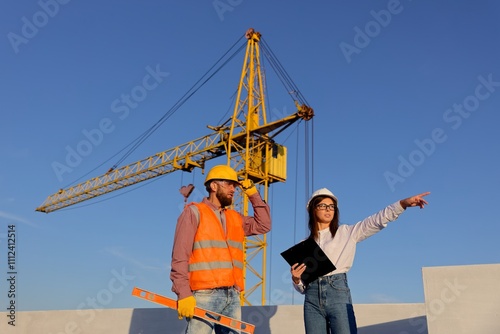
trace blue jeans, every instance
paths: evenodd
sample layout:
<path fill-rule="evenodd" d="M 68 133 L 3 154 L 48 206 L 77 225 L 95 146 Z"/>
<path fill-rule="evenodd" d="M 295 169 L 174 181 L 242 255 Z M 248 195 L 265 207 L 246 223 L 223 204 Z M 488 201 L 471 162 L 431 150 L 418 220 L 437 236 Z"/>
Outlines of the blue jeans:
<path fill-rule="evenodd" d="M 305 292 L 304 311 L 305 330 L 307 334 L 353 334 L 357 333 L 357 329 L 350 291 L 347 282 L 347 276 L 344 274 L 336 274 L 319 278 L 308 285 Z"/>
<path fill-rule="evenodd" d="M 193 294 L 196 300 L 196 306 L 208 310 L 233 318 L 240 320 L 241 318 L 241 311 L 240 294 L 235 288 L 229 287 L 231 288 L 220 288 L 194 291 Z M 239 332 L 203 319 L 195 318 L 188 319 L 188 325 L 186 330 L 186 334 L 212 334 L 214 329 L 216 334 L 238 334 Z"/>

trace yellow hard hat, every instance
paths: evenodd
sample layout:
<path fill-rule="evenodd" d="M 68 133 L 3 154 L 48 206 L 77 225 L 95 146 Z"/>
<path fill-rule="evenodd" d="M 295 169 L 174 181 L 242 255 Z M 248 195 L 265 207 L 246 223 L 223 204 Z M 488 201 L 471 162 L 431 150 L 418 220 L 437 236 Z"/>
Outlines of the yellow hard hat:
<path fill-rule="evenodd" d="M 225 165 L 216 165 L 208 172 L 205 181 L 205 186 L 209 181 L 218 179 L 221 180 L 230 180 L 239 183 L 236 171 L 229 166 Z"/>

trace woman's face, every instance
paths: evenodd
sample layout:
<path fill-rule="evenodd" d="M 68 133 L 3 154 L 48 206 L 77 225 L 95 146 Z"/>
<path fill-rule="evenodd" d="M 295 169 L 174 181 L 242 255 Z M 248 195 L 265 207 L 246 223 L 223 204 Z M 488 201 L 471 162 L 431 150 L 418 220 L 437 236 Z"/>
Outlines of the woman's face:
<path fill-rule="evenodd" d="M 315 214 L 317 223 L 328 224 L 333 220 L 335 212 L 335 204 L 332 198 L 325 198 L 315 206 Z"/>

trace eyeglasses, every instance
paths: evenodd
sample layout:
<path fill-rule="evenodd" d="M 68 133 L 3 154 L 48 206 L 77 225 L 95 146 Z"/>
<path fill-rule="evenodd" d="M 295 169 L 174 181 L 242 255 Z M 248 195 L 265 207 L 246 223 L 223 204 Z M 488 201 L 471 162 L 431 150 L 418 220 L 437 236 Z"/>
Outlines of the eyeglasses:
<path fill-rule="evenodd" d="M 319 203 L 321 204 L 316 205 L 316 208 L 319 210 L 326 210 L 327 208 L 331 211 L 334 211 L 336 207 L 336 206 L 337 205 L 333 204 L 328 205 L 324 203 Z"/>
<path fill-rule="evenodd" d="M 217 180 L 216 182 L 219 184 L 225 186 L 223 187 L 230 186 L 231 186 L 235 188 L 238 186 L 238 183 L 234 181 L 228 180 Z"/>

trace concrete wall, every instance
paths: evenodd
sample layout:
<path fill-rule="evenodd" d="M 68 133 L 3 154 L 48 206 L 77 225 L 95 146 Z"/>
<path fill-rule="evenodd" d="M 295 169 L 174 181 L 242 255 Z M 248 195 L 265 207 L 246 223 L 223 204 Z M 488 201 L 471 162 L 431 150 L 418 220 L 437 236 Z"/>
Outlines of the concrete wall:
<path fill-rule="evenodd" d="M 16 315 L 16 327 L 7 324 L 6 312 L 0 313 L 0 333 L 5 334 L 13 333 L 20 334 L 138 334 L 180 334 L 184 332 L 186 321 L 178 319 L 176 311 L 165 308 L 148 308 L 144 309 L 117 309 L 101 310 L 85 313 L 76 310 L 19 312 Z M 378 304 L 376 305 L 355 305 L 355 311 L 359 327 L 359 334 L 403 333 L 408 334 L 426 334 L 424 312 L 425 308 L 424 304 Z M 284 306 L 243 307 L 243 320 L 256 326 L 255 334 L 268 334 L 272 333 L 305 334 L 301 305 L 282 305 Z"/>
<path fill-rule="evenodd" d="M 423 268 L 423 278 L 425 298 L 425 304 L 358 304 L 354 306 L 358 326 L 360 334 L 459 334 L 463 333 L 500 334 L 500 264 Z M 148 308 L 146 309 L 117 309 L 16 312 L 15 326 L 9 325 L 9 312 L 0 312 L 0 334 L 6 334 L 135 334 L 182 334 L 186 324 L 185 320 L 178 320 L 176 311 L 165 308 Z M 282 306 L 243 307 L 243 320 L 256 326 L 255 334 L 304 334 L 302 305 L 280 305 Z"/>
<path fill-rule="evenodd" d="M 360 304 L 354 305 L 359 334 L 428 334 L 426 317 L 425 312 L 425 304 Z"/>
<path fill-rule="evenodd" d="M 500 264 L 491 264 L 487 265 L 452 266 L 442 267 L 431 267 L 423 268 L 423 279 L 426 309 L 429 333 L 447 333 L 460 334 L 464 333 L 495 334 L 500 334 Z"/>

